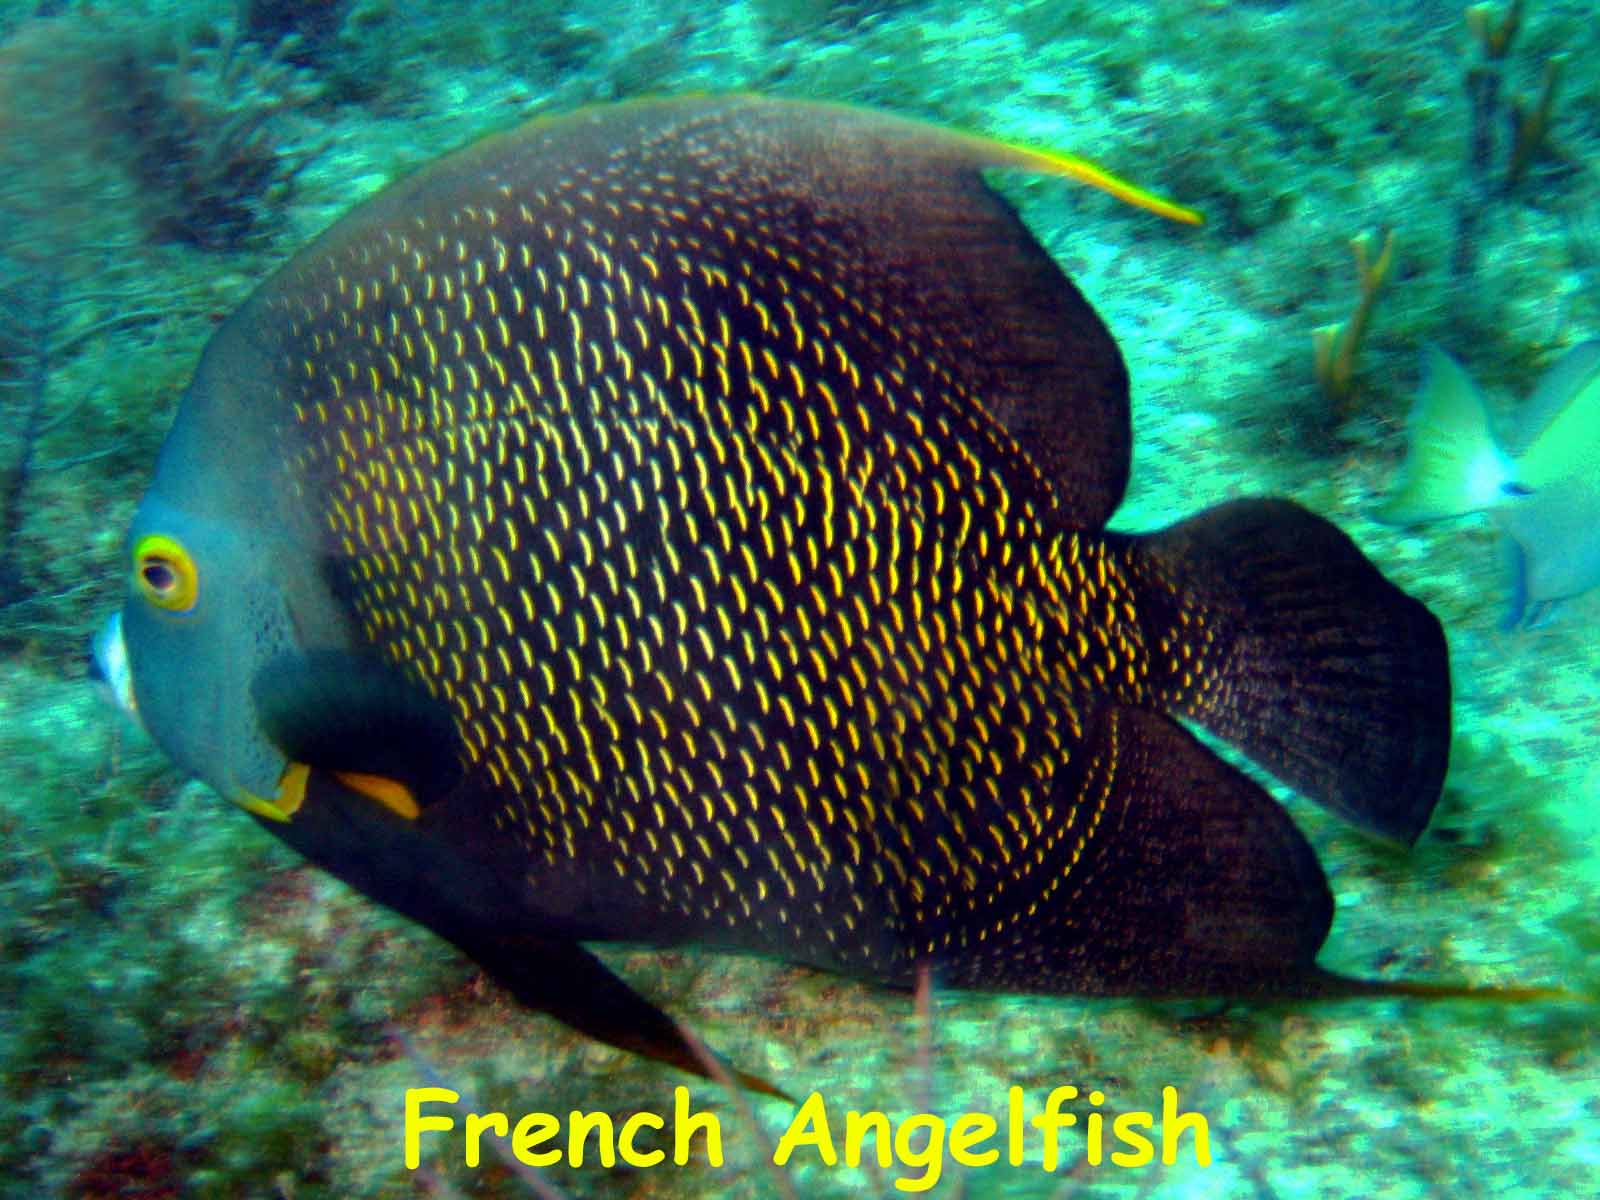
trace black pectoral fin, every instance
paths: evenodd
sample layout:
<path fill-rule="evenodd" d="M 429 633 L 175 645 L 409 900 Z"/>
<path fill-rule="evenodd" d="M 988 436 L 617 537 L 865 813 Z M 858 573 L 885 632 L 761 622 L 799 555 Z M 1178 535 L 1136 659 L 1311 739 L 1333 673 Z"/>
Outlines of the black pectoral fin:
<path fill-rule="evenodd" d="M 363 788 L 353 787 L 347 774 L 311 771 L 303 803 L 288 821 L 262 821 L 272 833 L 339 878 L 446 939 L 470 957 L 523 1005 L 550 1015 L 594 1039 L 713 1080 L 723 1060 L 691 1040 L 673 1019 L 642 997 L 575 942 L 531 934 L 496 935 L 486 915 L 514 908 L 515 898 L 497 875 L 458 855 L 426 823 L 402 819 Z M 791 1099 L 764 1078 L 726 1067 L 726 1074 L 746 1090 Z"/>
<path fill-rule="evenodd" d="M 525 1006 L 548 1014 L 591 1038 L 704 1078 L 716 1078 L 704 1055 L 715 1053 L 691 1042 L 679 1024 L 610 971 L 598 958 L 574 942 L 539 938 L 467 938 L 456 942 L 497 982 Z M 785 1099 L 789 1096 L 763 1078 L 727 1066 L 727 1072 L 742 1088 Z"/>
<path fill-rule="evenodd" d="M 267 664 L 252 683 L 251 693 L 264 731 L 290 761 L 351 776 L 356 790 L 369 791 L 369 780 L 392 780 L 404 786 L 422 807 L 452 792 L 460 775 L 459 737 L 446 706 L 391 667 L 366 656 L 326 650 L 303 656 L 283 656 Z"/>

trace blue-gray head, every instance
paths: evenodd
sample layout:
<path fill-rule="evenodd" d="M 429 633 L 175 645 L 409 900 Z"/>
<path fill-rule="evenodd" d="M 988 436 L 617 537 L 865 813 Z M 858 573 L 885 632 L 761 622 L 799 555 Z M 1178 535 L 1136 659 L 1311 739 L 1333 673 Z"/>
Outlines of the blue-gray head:
<path fill-rule="evenodd" d="M 285 441 L 273 413 L 273 390 L 257 316 L 249 305 L 212 341 L 178 413 L 149 488 L 130 527 L 125 546 L 129 584 L 123 607 L 97 640 L 96 657 L 120 698 L 169 757 L 233 801 L 263 816 L 280 817 L 297 802 L 284 788 L 290 759 L 264 730 L 253 689 L 269 664 L 301 657 L 308 647 L 344 645 L 345 631 L 317 563 L 316 541 L 308 541 L 284 467 Z"/>

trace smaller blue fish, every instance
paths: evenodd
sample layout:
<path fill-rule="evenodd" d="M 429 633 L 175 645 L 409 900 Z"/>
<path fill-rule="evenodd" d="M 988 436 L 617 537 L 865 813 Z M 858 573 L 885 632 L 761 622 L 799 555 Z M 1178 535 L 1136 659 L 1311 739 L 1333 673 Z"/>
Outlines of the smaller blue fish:
<path fill-rule="evenodd" d="M 1426 350 L 1424 383 L 1410 418 L 1409 450 L 1386 501 L 1374 515 L 1388 524 L 1409 524 L 1481 511 L 1491 515 L 1505 534 L 1512 571 L 1512 597 L 1505 627 L 1530 626 L 1546 618 L 1556 603 L 1600 586 L 1600 341 L 1590 340 L 1571 349 L 1543 376 L 1506 437 L 1496 439 L 1482 394 L 1463 367 L 1436 346 Z"/>

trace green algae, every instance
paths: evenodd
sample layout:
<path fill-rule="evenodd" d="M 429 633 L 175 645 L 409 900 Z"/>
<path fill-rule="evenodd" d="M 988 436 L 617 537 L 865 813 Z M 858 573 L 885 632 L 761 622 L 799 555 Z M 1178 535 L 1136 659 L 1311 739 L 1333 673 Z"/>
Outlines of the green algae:
<path fill-rule="evenodd" d="M 1591 62 L 1569 66 L 1552 136 L 1566 162 L 1541 162 L 1485 228 L 1477 267 L 1495 314 L 1464 346 L 1451 320 L 1450 221 L 1466 158 L 1460 14 L 1355 4 L 965 4 L 676 6 L 482 6 L 358 3 L 322 61 L 326 85 L 303 128 L 330 147 L 306 166 L 263 244 L 230 251 L 156 245 L 134 206 L 117 151 L 89 135 L 57 145 L 5 142 L 0 197 L 34 198 L 29 236 L 66 267 L 69 328 L 87 328 L 154 290 L 163 314 L 84 342 L 54 368 L 51 403 L 83 404 L 43 447 L 49 460 L 107 450 L 90 466 L 41 478 L 24 527 L 27 575 L 53 604 L 0 628 L 0 1158 L 6 1194 L 79 1196 L 115 1178 L 150 1195 L 528 1196 L 529 1185 L 498 1164 L 471 1170 L 440 1147 L 414 1176 L 399 1161 L 403 1092 L 436 1079 L 504 1111 L 667 1111 L 677 1078 L 507 1005 L 465 962 L 295 861 L 213 796 L 179 779 L 93 699 L 82 672 L 83 638 L 120 591 L 120 534 L 199 345 L 271 264 L 364 192 L 449 146 L 534 111 L 644 90 L 747 86 L 873 103 L 1086 153 L 1211 213 L 1204 233 L 1173 230 L 1048 182 L 1006 181 L 1010 194 L 1120 335 L 1135 379 L 1136 491 L 1119 524 L 1145 527 L 1234 494 L 1287 491 L 1341 521 L 1396 579 L 1434 604 L 1451 632 L 1460 700 L 1452 776 L 1434 826 L 1411 855 L 1376 846 L 1291 799 L 1327 866 L 1341 911 L 1323 962 L 1352 974 L 1589 989 L 1589 1003 L 1360 1002 L 1265 1009 L 936 994 L 930 1027 L 918 1024 L 909 998 L 774 964 L 694 953 L 607 951 L 607 961 L 743 1066 L 843 1108 L 1000 1114 L 1012 1084 L 1035 1104 L 1056 1083 L 1101 1086 L 1119 1109 L 1150 1107 L 1169 1083 L 1212 1121 L 1214 1166 L 1044 1174 L 1035 1152 L 1021 1169 L 946 1170 L 943 1196 L 1324 1195 L 1581 1194 L 1594 1172 L 1595 982 L 1600 970 L 1600 837 L 1595 830 L 1595 596 L 1576 602 L 1546 628 L 1509 638 L 1496 630 L 1503 602 L 1489 532 L 1473 525 L 1397 533 L 1365 519 L 1395 460 L 1422 338 L 1466 354 L 1483 379 L 1516 395 L 1561 346 L 1600 332 L 1600 290 L 1566 215 L 1594 202 L 1600 80 Z M 1310 328 L 1345 315 L 1348 236 L 1383 223 L 1402 230 L 1397 277 L 1365 348 L 1363 412 L 1331 429 L 1311 375 Z M 574 1197 L 774 1196 L 758 1142 L 716 1090 L 695 1084 L 695 1099 L 721 1116 L 729 1155 L 723 1167 L 548 1172 Z M 897 1196 L 892 1170 L 829 1168 L 802 1158 L 790 1171 L 804 1196 Z M 1584 36 L 1584 6 L 1531 6 L 1523 44 L 1535 60 Z M 130 17 L 226 21 L 227 4 L 129 8 Z M 36 4 L 0 4 L 0 37 L 18 37 Z M 792 1110 L 758 1100 L 757 1117 L 775 1138 Z M 68 111 L 32 73 L 28 95 L 43 112 Z M 60 24 L 60 64 L 84 61 Z M 0 80 L 17 53 L 0 42 Z"/>

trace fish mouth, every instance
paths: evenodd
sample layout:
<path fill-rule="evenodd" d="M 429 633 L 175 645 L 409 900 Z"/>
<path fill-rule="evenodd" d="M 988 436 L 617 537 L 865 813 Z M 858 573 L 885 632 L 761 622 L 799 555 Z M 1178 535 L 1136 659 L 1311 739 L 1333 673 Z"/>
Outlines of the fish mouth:
<path fill-rule="evenodd" d="M 265 820 L 287 824 L 304 803 L 311 768 L 307 764 L 292 762 L 283 770 L 276 792 L 269 798 L 238 787 L 229 790 L 228 799 L 237 806 Z"/>
<path fill-rule="evenodd" d="M 97 689 L 144 729 L 133 687 L 123 630 L 122 614 L 119 609 L 107 619 L 91 640 L 90 673 Z M 234 782 L 229 786 L 218 788 L 232 803 L 257 816 L 276 823 L 288 823 L 304 802 L 311 768 L 306 764 L 290 762 L 279 776 L 276 789 L 270 796 L 260 795 Z"/>

